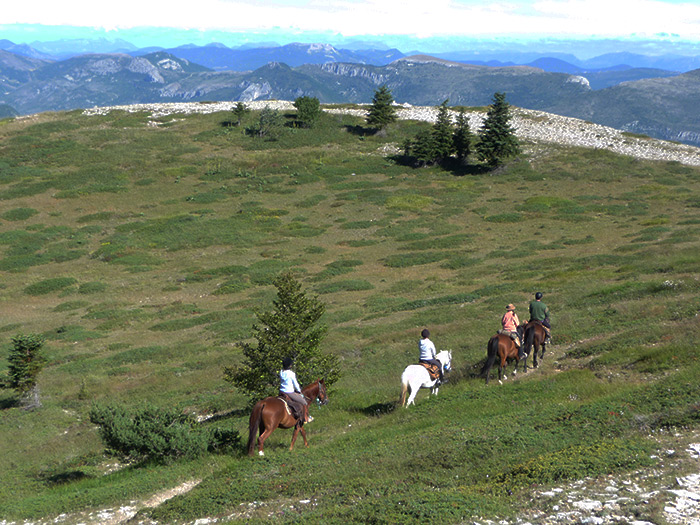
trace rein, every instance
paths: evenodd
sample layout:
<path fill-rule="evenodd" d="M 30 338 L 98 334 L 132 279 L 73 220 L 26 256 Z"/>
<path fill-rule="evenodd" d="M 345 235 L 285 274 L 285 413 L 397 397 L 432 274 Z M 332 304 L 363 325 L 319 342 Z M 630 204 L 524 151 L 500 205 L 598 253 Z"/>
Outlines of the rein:
<path fill-rule="evenodd" d="M 312 398 L 306 394 L 303 394 L 307 401 L 312 402 L 310 401 L 315 401 L 320 408 L 322 405 L 321 398 L 320 400 L 321 389 L 324 388 L 324 394 L 325 392 L 325 388 L 319 380 L 318 383 L 318 391 L 315 396 L 316 397 Z"/>

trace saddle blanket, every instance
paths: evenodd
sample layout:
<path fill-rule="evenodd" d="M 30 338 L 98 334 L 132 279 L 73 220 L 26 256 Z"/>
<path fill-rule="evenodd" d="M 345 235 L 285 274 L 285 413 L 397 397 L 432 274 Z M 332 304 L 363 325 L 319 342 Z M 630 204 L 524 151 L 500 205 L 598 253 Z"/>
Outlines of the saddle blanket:
<path fill-rule="evenodd" d="M 440 368 L 434 364 L 424 363 L 419 363 L 419 364 L 425 367 L 429 373 L 430 379 L 434 380 L 439 378 Z"/>

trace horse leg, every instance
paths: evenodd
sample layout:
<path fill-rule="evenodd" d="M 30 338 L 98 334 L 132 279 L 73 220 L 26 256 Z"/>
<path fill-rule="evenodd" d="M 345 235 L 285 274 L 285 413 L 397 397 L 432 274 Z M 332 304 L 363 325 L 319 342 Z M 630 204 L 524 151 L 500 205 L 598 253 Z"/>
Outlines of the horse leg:
<path fill-rule="evenodd" d="M 308 448 L 308 443 L 304 426 L 303 425 L 300 427 L 300 431 L 304 442 L 305 447 Z"/>
<path fill-rule="evenodd" d="M 406 407 L 408 407 L 412 404 L 415 405 L 415 398 L 420 387 L 420 386 L 412 384 L 409 384 L 410 395 L 406 404 Z"/>
<path fill-rule="evenodd" d="M 295 425 L 293 433 L 292 439 L 289 450 L 292 451 L 294 447 L 297 436 L 299 432 L 299 429 L 304 427 L 299 425 Z"/>
<path fill-rule="evenodd" d="M 499 380 L 499 384 L 502 384 L 502 380 L 503 380 L 507 379 L 507 375 L 505 373 L 505 365 L 506 367 L 505 359 L 506 358 L 502 357 L 499 363 L 498 376 Z"/>
<path fill-rule="evenodd" d="M 544 343 L 542 343 L 541 348 L 542 348 L 540 358 L 542 361 L 545 353 L 546 344 Z"/>
<path fill-rule="evenodd" d="M 270 427 L 272 428 L 267 428 L 262 432 L 258 438 L 257 442 L 258 444 L 258 453 L 260 456 L 264 456 L 263 448 L 264 442 L 270 435 L 273 431 L 275 427 Z"/>
<path fill-rule="evenodd" d="M 535 342 L 533 346 L 533 368 L 538 368 L 538 358 L 537 360 L 539 349 L 539 345 Z"/>

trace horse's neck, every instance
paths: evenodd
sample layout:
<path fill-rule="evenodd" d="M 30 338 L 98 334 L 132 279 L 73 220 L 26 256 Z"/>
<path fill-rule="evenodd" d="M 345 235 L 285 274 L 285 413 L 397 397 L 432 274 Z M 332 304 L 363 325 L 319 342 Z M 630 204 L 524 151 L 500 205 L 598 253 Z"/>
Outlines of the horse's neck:
<path fill-rule="evenodd" d="M 302 393 L 308 400 L 312 400 L 316 398 L 318 394 L 318 384 L 316 383 L 312 383 L 314 384 L 309 385 L 303 389 L 302 388 Z"/>

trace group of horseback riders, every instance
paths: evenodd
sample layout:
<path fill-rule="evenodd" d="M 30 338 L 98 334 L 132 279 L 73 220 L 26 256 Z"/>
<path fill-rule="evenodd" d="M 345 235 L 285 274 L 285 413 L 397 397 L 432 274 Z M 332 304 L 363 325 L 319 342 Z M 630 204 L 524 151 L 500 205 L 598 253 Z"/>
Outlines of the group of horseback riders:
<path fill-rule="evenodd" d="M 301 388 L 292 369 L 293 361 L 289 356 L 283 360 L 283 366 L 280 372 L 280 396 L 285 400 L 297 419 L 306 423 L 313 421 L 308 411 L 308 403 L 301 393 Z M 421 338 L 418 345 L 420 354 L 419 361 L 438 381 L 438 385 L 446 382 L 442 365 L 436 357 L 437 353 L 435 345 L 430 339 L 430 331 L 426 328 L 421 331 Z M 519 359 L 522 359 L 528 355 L 523 352 L 523 337 L 524 324 L 521 325 L 514 304 L 507 304 L 506 311 L 501 320 L 502 329 L 498 332 L 510 337 L 518 349 Z M 529 303 L 529 322 L 535 321 L 541 323 L 545 329 L 546 335 L 545 344 L 550 342 L 551 329 L 549 315 L 549 309 L 542 301 L 542 292 L 536 292 L 534 300 Z"/>
<path fill-rule="evenodd" d="M 499 333 L 507 335 L 511 338 L 518 349 L 518 356 L 520 360 L 528 356 L 523 352 L 523 335 L 524 325 L 521 325 L 517 315 L 515 312 L 516 307 L 512 304 L 507 304 L 506 311 L 501 320 L 502 328 Z M 540 292 L 536 292 L 534 300 L 530 302 L 529 307 L 530 322 L 535 321 L 541 323 L 545 330 L 546 334 L 545 343 L 550 343 L 551 329 L 549 317 L 549 308 L 541 301 L 543 294 Z"/>

